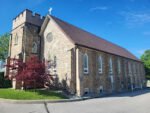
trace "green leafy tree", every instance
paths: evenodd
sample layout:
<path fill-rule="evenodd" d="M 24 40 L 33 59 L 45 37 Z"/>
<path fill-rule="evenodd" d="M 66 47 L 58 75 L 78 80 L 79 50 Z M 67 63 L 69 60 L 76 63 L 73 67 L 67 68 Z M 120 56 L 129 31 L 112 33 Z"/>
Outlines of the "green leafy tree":
<path fill-rule="evenodd" d="M 146 74 L 146 78 L 149 79 L 150 79 L 150 49 L 148 50 L 144 51 L 146 52 L 141 56 L 141 59 L 144 63 Z"/>
<path fill-rule="evenodd" d="M 9 40 L 10 36 L 7 32 L 6 34 L 0 36 L 0 60 L 4 60 L 3 61 L 7 58 L 8 54 L 9 44 Z"/>

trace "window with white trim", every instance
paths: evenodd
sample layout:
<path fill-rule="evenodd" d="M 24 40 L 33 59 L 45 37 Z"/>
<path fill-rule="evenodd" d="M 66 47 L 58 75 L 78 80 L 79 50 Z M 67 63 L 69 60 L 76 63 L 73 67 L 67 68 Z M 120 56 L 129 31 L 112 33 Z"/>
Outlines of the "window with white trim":
<path fill-rule="evenodd" d="M 98 58 L 98 71 L 101 75 L 103 72 L 103 60 L 101 54 Z"/>
<path fill-rule="evenodd" d="M 129 74 L 131 74 L 132 73 L 131 64 L 132 63 L 128 62 L 128 66 Z"/>
<path fill-rule="evenodd" d="M 88 74 L 89 72 L 88 59 L 88 55 L 85 53 L 83 56 L 83 70 L 85 74 Z"/>
<path fill-rule="evenodd" d="M 18 45 L 18 35 L 17 34 L 15 35 L 14 44 L 17 45 Z"/>
<path fill-rule="evenodd" d="M 135 75 L 136 73 L 136 64 L 134 62 L 133 67 L 133 71 Z"/>
<path fill-rule="evenodd" d="M 118 74 L 122 73 L 121 72 L 121 62 L 119 58 L 118 60 Z"/>
<path fill-rule="evenodd" d="M 109 71 L 112 75 L 113 71 L 113 67 L 112 58 L 110 58 L 109 61 Z"/>
<path fill-rule="evenodd" d="M 35 42 L 33 42 L 32 47 L 32 53 L 37 53 L 37 48 L 38 50 L 37 43 Z"/>

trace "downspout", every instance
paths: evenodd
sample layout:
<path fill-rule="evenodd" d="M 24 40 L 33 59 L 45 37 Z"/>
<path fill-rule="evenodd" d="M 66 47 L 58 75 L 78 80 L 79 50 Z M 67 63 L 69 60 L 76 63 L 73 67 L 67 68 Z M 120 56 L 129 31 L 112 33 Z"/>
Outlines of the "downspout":
<path fill-rule="evenodd" d="M 77 85 L 77 81 L 76 76 L 77 76 L 76 65 L 76 52 L 77 46 L 75 44 L 74 50 L 75 60 L 74 58 L 75 62 L 74 60 L 75 64 L 75 94 L 77 94 L 77 87 L 76 89 Z"/>

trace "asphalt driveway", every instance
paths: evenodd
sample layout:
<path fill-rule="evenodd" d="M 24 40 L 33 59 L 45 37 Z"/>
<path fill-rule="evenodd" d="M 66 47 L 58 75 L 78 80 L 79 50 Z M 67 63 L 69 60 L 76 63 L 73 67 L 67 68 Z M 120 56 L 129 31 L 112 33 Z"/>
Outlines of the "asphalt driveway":
<path fill-rule="evenodd" d="M 58 103 L 39 104 L 14 104 L 10 103 L 0 102 L 0 113 L 150 113 L 150 89 L 145 89 L 147 90 L 144 90 L 133 92 L 115 95 L 110 97 L 100 98 L 93 99 L 82 101 L 76 102 Z"/>

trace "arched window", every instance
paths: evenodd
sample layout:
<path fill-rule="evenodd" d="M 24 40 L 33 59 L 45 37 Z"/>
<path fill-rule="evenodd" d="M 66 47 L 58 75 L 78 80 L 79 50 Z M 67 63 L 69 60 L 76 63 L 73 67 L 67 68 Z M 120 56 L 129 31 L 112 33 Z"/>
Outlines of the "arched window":
<path fill-rule="evenodd" d="M 113 67 L 112 58 L 110 58 L 109 61 L 109 71 L 112 75 L 113 71 Z"/>
<path fill-rule="evenodd" d="M 121 72 L 121 63 L 119 58 L 118 60 L 118 74 L 122 73 Z"/>
<path fill-rule="evenodd" d="M 15 35 L 14 44 L 17 45 L 18 43 L 18 35 L 17 34 Z"/>
<path fill-rule="evenodd" d="M 89 55 L 85 54 L 83 56 L 83 70 L 86 75 L 89 71 L 88 66 L 88 56 Z"/>
<path fill-rule="evenodd" d="M 101 54 L 98 58 L 98 72 L 101 73 L 103 72 L 103 60 Z"/>
<path fill-rule="evenodd" d="M 32 53 L 37 53 L 37 48 L 38 50 L 37 43 L 35 42 L 33 42 L 32 49 Z"/>

